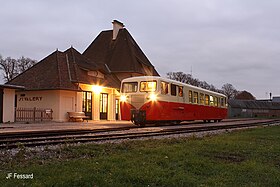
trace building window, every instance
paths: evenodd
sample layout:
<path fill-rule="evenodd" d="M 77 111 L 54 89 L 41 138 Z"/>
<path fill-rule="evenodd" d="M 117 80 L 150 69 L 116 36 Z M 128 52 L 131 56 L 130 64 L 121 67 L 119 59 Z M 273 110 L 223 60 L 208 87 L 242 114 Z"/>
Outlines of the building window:
<path fill-rule="evenodd" d="M 200 93 L 200 104 L 204 105 L 204 94 L 202 93 Z"/>
<path fill-rule="evenodd" d="M 177 94 L 177 88 L 176 90 L 177 86 L 173 84 L 171 84 L 171 94 L 172 96 L 176 96 Z"/>
<path fill-rule="evenodd" d="M 161 94 L 165 94 L 164 95 L 168 94 L 168 83 L 164 82 L 161 82 Z"/>
<path fill-rule="evenodd" d="M 119 99 L 116 99 L 115 102 L 115 112 L 116 116 L 115 119 L 118 120 L 119 120 Z"/>
<path fill-rule="evenodd" d="M 85 91 L 83 92 L 82 105 L 82 111 L 84 112 L 86 116 L 90 116 L 90 120 L 92 117 L 92 92 Z"/>
<path fill-rule="evenodd" d="M 189 90 L 189 103 L 192 103 L 193 101 L 193 97 L 192 92 L 193 91 Z"/>

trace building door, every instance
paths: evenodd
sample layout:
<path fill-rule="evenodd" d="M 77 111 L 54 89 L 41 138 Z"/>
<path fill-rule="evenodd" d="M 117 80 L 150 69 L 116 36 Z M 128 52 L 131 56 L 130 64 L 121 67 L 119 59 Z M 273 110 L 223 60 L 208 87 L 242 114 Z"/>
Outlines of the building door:
<path fill-rule="evenodd" d="M 107 120 L 108 114 L 108 94 L 104 93 L 101 93 L 100 96 L 100 119 L 103 120 Z"/>
<path fill-rule="evenodd" d="M 84 115 L 91 117 L 88 119 L 92 119 L 92 92 L 84 91 L 83 94 L 83 100 L 82 111 L 86 114 Z"/>
<path fill-rule="evenodd" d="M 0 123 L 3 123 L 3 96 L 4 92 L 3 89 L 0 89 Z"/>
<path fill-rule="evenodd" d="M 115 119 L 118 120 L 119 120 L 119 99 L 116 99 L 115 102 L 115 108 L 116 114 L 115 112 L 116 116 Z"/>

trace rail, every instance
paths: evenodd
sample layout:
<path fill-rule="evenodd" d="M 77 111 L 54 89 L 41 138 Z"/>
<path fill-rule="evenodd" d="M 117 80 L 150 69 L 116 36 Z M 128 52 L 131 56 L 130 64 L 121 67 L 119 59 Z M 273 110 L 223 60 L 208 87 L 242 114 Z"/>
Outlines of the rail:
<path fill-rule="evenodd" d="M 151 131 L 146 128 L 142 128 L 135 131 L 125 130 L 116 131 L 111 133 L 102 133 L 98 132 L 94 133 L 93 131 L 89 132 L 85 131 L 84 133 L 78 131 L 75 136 L 74 132 L 69 133 L 57 132 L 51 136 L 50 132 L 44 132 L 45 136 L 43 133 L 38 136 L 30 135 L 26 134 L 26 137 L 17 137 L 13 135 L 9 137 L 2 137 L 0 141 L 0 150 L 5 149 L 18 148 L 20 144 L 25 147 L 30 147 L 51 145 L 80 143 L 93 142 L 103 141 L 110 140 L 116 140 L 133 139 L 142 138 L 171 135 L 182 134 L 194 133 L 199 132 L 207 132 L 219 130 L 235 129 L 242 128 L 262 126 L 275 125 L 279 125 L 280 121 L 275 119 L 276 120 L 259 120 L 245 121 L 247 122 L 242 121 L 235 123 L 228 122 L 223 125 L 219 125 L 219 123 L 214 123 L 209 126 L 204 126 L 201 123 L 200 126 L 194 126 L 190 127 L 186 126 L 173 128 L 173 127 L 165 129 L 160 128 Z"/>
<path fill-rule="evenodd" d="M 42 109 L 44 108 L 39 108 L 33 107 L 35 108 L 16 108 L 15 111 L 15 121 L 18 122 L 36 122 L 51 121 L 53 118 L 52 113 L 53 115 L 53 110 L 48 108 Z"/>

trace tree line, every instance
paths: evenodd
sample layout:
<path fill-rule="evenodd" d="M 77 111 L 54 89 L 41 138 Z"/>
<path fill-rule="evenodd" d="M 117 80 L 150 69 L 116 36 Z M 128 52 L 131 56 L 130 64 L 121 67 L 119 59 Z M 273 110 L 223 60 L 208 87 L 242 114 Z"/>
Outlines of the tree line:
<path fill-rule="evenodd" d="M 17 59 L 16 59 L 9 57 L 3 58 L 0 54 L 0 70 L 2 70 L 3 78 L 5 82 L 7 82 L 11 80 L 21 73 L 25 71 L 37 63 L 37 61 L 23 56 Z"/>
<path fill-rule="evenodd" d="M 255 100 L 255 97 L 250 93 L 246 91 L 238 91 L 232 84 L 228 83 L 224 84 L 221 89 L 216 88 L 214 85 L 210 84 L 209 84 L 205 81 L 200 81 L 199 79 L 195 78 L 190 74 L 188 74 L 181 72 L 168 72 L 167 74 L 167 78 L 181 82 L 189 84 L 195 86 L 199 87 L 212 91 L 221 93 L 227 96 L 229 100 L 230 99 L 234 99 L 232 98 L 238 99 Z"/>

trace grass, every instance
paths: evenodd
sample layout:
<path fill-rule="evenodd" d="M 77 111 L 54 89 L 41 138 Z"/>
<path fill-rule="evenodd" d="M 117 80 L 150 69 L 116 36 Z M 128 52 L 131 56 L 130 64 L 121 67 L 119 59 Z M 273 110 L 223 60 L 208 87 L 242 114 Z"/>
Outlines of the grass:
<path fill-rule="evenodd" d="M 280 126 L 272 126 L 274 127 L 260 128 L 247 130 L 210 137 L 198 138 L 163 139 L 159 140 L 131 141 L 125 142 L 121 144 L 92 144 L 76 146 L 67 146 L 55 150 L 47 149 L 40 153 L 28 150 L 20 146 L 21 151 L 15 155 L 9 158 L 5 157 L 0 158 L 0 186 L 280 186 Z M 5 178 L 9 172 L 24 173 L 34 173 L 34 179 L 30 180 L 7 179 Z"/>

